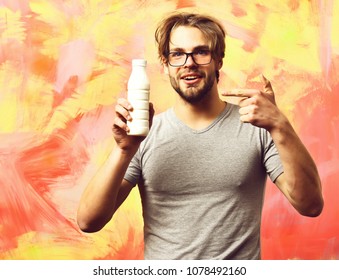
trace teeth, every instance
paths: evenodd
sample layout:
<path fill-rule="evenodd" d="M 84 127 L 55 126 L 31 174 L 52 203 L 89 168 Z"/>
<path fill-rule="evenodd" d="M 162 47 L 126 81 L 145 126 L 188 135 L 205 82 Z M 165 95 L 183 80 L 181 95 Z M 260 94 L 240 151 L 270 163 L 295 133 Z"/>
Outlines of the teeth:
<path fill-rule="evenodd" d="M 192 80 L 197 78 L 197 76 L 189 76 L 185 77 L 185 80 Z"/>

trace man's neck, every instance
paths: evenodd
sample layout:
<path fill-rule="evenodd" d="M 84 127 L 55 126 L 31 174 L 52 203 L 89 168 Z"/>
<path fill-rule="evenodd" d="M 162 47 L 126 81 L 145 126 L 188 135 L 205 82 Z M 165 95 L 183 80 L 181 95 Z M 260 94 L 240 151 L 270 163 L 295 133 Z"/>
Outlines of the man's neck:
<path fill-rule="evenodd" d="M 188 126 L 193 129 L 198 130 L 205 128 L 214 121 L 225 108 L 226 103 L 220 99 L 216 87 L 214 87 L 209 95 L 208 95 L 198 103 L 191 104 L 184 100 L 178 95 L 176 102 L 174 106 L 174 111 L 178 118 Z"/>

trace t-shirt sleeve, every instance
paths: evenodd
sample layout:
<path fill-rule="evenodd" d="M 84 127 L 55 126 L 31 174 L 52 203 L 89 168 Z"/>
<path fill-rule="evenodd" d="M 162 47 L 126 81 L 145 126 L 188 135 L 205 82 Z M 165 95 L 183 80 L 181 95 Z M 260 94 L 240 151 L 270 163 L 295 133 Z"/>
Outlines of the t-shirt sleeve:
<path fill-rule="evenodd" d="M 141 175 L 140 153 L 140 147 L 137 152 L 132 159 L 128 167 L 124 176 L 124 179 L 128 181 L 134 186 L 139 183 L 138 182 Z"/>
<path fill-rule="evenodd" d="M 280 157 L 277 149 L 275 145 L 273 140 L 270 135 L 269 132 L 262 128 L 264 144 L 264 148 L 263 161 L 267 171 L 267 173 L 273 183 L 283 172 L 284 172 Z"/>

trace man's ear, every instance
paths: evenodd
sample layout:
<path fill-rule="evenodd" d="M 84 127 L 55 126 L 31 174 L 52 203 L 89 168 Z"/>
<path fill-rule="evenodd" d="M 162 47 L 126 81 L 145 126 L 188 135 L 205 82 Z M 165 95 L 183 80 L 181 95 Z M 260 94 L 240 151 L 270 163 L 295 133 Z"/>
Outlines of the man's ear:
<path fill-rule="evenodd" d="M 164 57 L 162 57 L 161 61 L 164 71 L 164 72 L 167 76 L 169 74 L 168 65 L 167 59 Z"/>
<path fill-rule="evenodd" d="M 219 66 L 218 70 L 220 70 L 222 68 L 223 64 L 223 60 L 220 60 L 218 64 L 218 68 Z"/>

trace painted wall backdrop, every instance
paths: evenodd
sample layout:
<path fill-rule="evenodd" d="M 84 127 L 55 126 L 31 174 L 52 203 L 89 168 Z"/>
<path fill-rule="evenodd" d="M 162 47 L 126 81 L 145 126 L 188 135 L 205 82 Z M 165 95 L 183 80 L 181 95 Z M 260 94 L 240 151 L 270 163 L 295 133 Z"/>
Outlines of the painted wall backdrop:
<path fill-rule="evenodd" d="M 233 88 L 258 86 L 260 72 L 265 74 L 272 82 L 278 104 L 288 117 L 316 161 L 322 181 L 326 206 L 320 217 L 311 219 L 299 216 L 276 188 L 268 181 L 262 223 L 263 259 L 339 259 L 339 187 L 339 74 L 339 1 L 323 0 L 273 0 L 269 1 L 249 0 L 210 1 L 176 0 L 129 0 L 123 1 L 101 0 L 0 0 L 0 259 L 143 259 L 143 225 L 139 195 L 136 188 L 110 223 L 98 233 L 85 234 L 78 229 L 75 218 L 80 195 L 93 175 L 103 162 L 115 144 L 111 134 L 115 103 L 118 97 L 126 95 L 126 85 L 131 69 L 131 58 L 143 57 L 147 59 L 152 91 L 151 98 L 157 113 L 164 111 L 172 104 L 175 96 L 159 63 L 153 35 L 157 22 L 170 12 L 176 10 L 205 12 L 219 18 L 227 30 L 227 50 L 219 86 L 221 91 Z"/>

